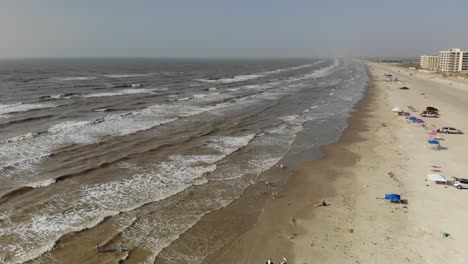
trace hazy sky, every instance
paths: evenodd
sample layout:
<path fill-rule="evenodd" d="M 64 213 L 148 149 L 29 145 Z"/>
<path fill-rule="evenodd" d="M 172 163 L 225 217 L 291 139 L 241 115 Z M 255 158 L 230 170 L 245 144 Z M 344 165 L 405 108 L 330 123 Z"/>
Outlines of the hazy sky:
<path fill-rule="evenodd" d="M 31 57 L 223 57 L 291 57 L 383 55 L 394 56 L 415 56 L 453 47 L 468 49 L 468 0 L 385 0 L 323 0 L 319 1 L 311 0 L 170 0 L 166 1 L 148 0 L 0 0 L 0 58 Z"/>

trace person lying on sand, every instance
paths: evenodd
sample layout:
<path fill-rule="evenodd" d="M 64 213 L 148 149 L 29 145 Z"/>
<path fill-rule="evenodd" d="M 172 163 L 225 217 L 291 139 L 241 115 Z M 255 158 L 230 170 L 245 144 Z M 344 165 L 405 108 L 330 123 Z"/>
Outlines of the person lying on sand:
<path fill-rule="evenodd" d="M 316 206 L 314 207 L 327 206 L 328 205 L 325 200 L 321 200 L 323 201 L 316 201 L 314 205 Z"/>

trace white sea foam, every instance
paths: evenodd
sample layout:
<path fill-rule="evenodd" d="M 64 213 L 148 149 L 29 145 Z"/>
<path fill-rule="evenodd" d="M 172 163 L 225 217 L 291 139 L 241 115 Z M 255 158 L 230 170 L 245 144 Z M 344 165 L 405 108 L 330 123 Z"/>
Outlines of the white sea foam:
<path fill-rule="evenodd" d="M 123 89 L 125 90 L 121 90 L 114 92 L 97 93 L 91 94 L 83 95 L 83 97 L 105 97 L 110 96 L 129 95 L 134 94 L 149 93 L 153 93 L 159 89 Z"/>
<path fill-rule="evenodd" d="M 130 134 L 157 126 L 169 123 L 174 121 L 181 117 L 186 117 L 195 115 L 232 105 L 229 103 L 222 103 L 215 105 L 201 107 L 193 105 L 181 105 L 177 104 L 159 105 L 153 105 L 142 110 L 120 114 L 111 114 L 99 119 L 91 120 L 66 121 L 52 126 L 46 132 L 36 136 L 28 134 L 13 138 L 2 140 L 0 147 L 0 168 L 14 168 L 25 172 L 25 177 L 16 179 L 18 185 L 30 181 L 34 181 L 35 173 L 35 169 L 40 162 L 51 154 L 57 149 L 62 146 L 73 144 L 90 144 L 98 142 L 102 138 L 108 136 L 121 136 Z M 11 170 L 5 171 L 0 171 L 3 176 L 12 174 Z"/>
<path fill-rule="evenodd" d="M 140 77 L 149 76 L 153 74 L 110 74 L 108 75 L 104 75 L 105 77 L 112 78 L 123 78 Z"/>
<path fill-rule="evenodd" d="M 47 131 L 50 133 L 57 133 L 63 131 L 72 131 L 80 128 L 90 124 L 92 122 L 88 121 L 67 121 L 51 126 Z"/>
<path fill-rule="evenodd" d="M 58 94 L 47 96 L 41 96 L 40 99 L 45 100 L 52 100 L 67 99 L 71 99 L 71 98 L 79 96 L 79 94 L 77 93 L 64 93 L 62 94 Z"/>
<path fill-rule="evenodd" d="M 219 154 L 207 155 L 178 155 L 172 156 L 166 161 L 161 163 L 154 169 L 138 168 L 134 175 L 128 178 L 116 181 L 84 186 L 75 191 L 70 191 L 66 193 L 58 193 L 51 201 L 44 205 L 41 214 L 37 214 L 32 217 L 21 222 L 0 222 L 0 238 L 14 238 L 8 245 L 15 248 L 14 252 L 4 246 L 0 248 L 0 255 L 7 255 L 16 262 L 23 262 L 39 256 L 52 248 L 56 240 L 64 234 L 95 226 L 106 217 L 114 215 L 124 211 L 130 211 L 147 203 L 160 200 L 175 194 L 185 189 L 192 184 L 200 184 L 207 181 L 198 179 L 206 173 L 214 171 L 216 167 L 215 163 L 248 144 L 256 135 L 247 135 L 240 137 L 213 138 L 208 145 L 219 152 Z M 65 211 L 61 210 L 66 205 L 69 209 Z"/>
<path fill-rule="evenodd" d="M 63 81 L 78 81 L 93 80 L 97 78 L 94 76 L 72 76 L 70 77 L 60 77 L 54 78 L 54 80 Z"/>
<path fill-rule="evenodd" d="M 235 76 L 229 78 L 209 79 L 195 79 L 198 81 L 208 83 L 221 83 L 223 84 L 239 82 L 255 79 L 277 73 L 294 70 L 312 66 L 322 62 L 323 61 L 319 61 L 312 64 L 301 65 L 299 66 L 280 69 L 269 71 L 261 72 L 256 74 L 252 74 Z"/>
<path fill-rule="evenodd" d="M 193 97 L 191 96 L 187 97 L 178 98 L 174 99 L 177 101 L 187 101 L 193 99 Z"/>
<path fill-rule="evenodd" d="M 40 132 L 36 132 L 32 133 L 28 133 L 24 135 L 21 135 L 6 139 L 0 140 L 0 143 L 6 143 L 19 141 L 31 139 L 40 135 L 41 134 L 43 134 Z"/>
<path fill-rule="evenodd" d="M 330 74 L 331 72 L 332 74 L 332 70 L 339 66 L 339 60 L 337 59 L 335 59 L 332 64 L 328 66 L 314 71 L 308 74 L 304 75 L 300 77 L 296 77 L 290 78 L 288 80 L 289 82 L 317 78 L 325 76 Z"/>
<path fill-rule="evenodd" d="M 48 186 L 53 184 L 56 183 L 56 179 L 44 179 L 46 180 L 42 180 L 34 182 L 29 182 L 22 186 L 36 188 Z"/>
<path fill-rule="evenodd" d="M 234 76 L 230 78 L 211 79 L 197 79 L 197 81 L 208 83 L 222 83 L 224 84 L 229 83 L 233 83 L 238 82 L 245 81 L 262 77 L 261 75 L 240 75 L 238 76 Z"/>
<path fill-rule="evenodd" d="M 116 136 L 126 135 L 151 128 L 155 126 L 171 122 L 176 120 L 176 118 L 167 118 L 140 116 L 138 112 L 127 114 L 109 115 L 104 118 L 90 121 L 68 121 L 54 125 L 48 129 L 46 133 L 35 137 L 25 136 L 16 137 L 12 139 L 3 140 L 3 144 L 0 145 L 0 168 L 13 167 L 20 170 L 30 171 L 26 175 L 31 179 L 23 178 L 16 180 L 21 180 L 20 185 L 24 182 L 34 181 L 35 173 L 35 168 L 43 159 L 51 154 L 56 149 L 62 146 L 72 144 L 89 144 L 97 142 L 102 137 L 111 135 Z"/>
<path fill-rule="evenodd" d="M 19 112 L 23 112 L 33 110 L 55 107 L 56 107 L 56 105 L 50 104 L 31 104 L 15 103 L 13 104 L 0 104 L 0 118 L 5 118 L 10 116 L 4 114 L 7 114 Z"/>
<path fill-rule="evenodd" d="M 193 97 L 195 99 L 199 99 L 209 96 L 209 94 L 194 94 Z"/>

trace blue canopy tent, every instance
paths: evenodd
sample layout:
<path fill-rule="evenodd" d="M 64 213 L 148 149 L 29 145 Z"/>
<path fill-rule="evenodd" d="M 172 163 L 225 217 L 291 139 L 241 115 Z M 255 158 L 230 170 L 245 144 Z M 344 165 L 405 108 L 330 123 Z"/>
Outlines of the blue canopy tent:
<path fill-rule="evenodd" d="M 428 140 L 428 143 L 432 145 L 440 145 L 439 141 L 435 140 Z"/>
<path fill-rule="evenodd" d="M 401 196 L 397 194 L 385 194 L 385 198 L 386 200 L 390 200 L 392 202 L 401 202 Z"/>
<path fill-rule="evenodd" d="M 412 116 L 408 118 L 409 121 L 413 121 L 413 122 L 417 120 L 419 118 Z"/>

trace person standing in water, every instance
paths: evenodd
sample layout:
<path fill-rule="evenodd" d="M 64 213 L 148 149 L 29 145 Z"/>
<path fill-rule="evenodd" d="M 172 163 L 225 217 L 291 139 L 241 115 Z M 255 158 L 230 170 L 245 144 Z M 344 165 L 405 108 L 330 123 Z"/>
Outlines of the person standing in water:
<path fill-rule="evenodd" d="M 268 264 L 274 264 L 272 260 L 270 259 L 272 258 L 268 258 L 267 262 L 265 263 Z"/>
<path fill-rule="evenodd" d="M 100 245 L 98 244 L 96 244 L 96 252 L 99 252 L 97 253 L 101 252 L 102 249 Z"/>

